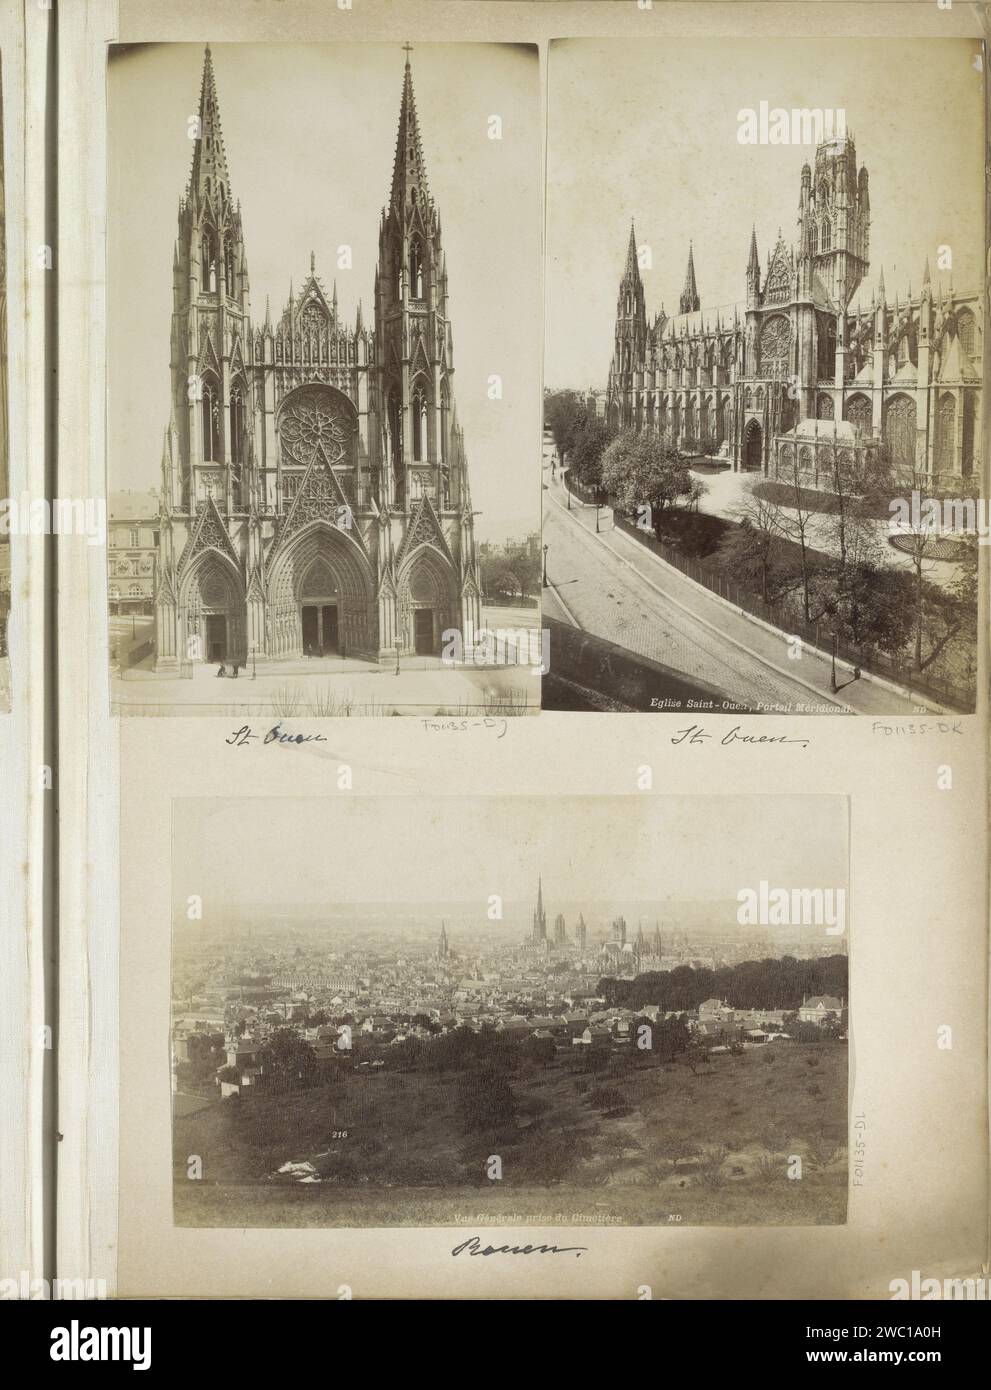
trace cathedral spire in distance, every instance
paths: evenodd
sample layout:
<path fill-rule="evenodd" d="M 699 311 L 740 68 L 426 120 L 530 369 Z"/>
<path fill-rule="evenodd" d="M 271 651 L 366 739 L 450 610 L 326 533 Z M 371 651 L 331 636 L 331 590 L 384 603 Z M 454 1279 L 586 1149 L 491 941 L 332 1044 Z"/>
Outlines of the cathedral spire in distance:
<path fill-rule="evenodd" d="M 407 43 L 404 47 L 406 59 L 391 190 L 391 202 L 403 210 L 410 196 L 414 192 L 426 202 L 430 203 L 430 197 L 416 111 L 409 56 L 412 47 Z"/>
<path fill-rule="evenodd" d="M 693 248 L 690 242 L 690 247 L 684 287 L 680 299 L 680 313 L 685 314 L 698 311 L 700 307 L 700 301 L 697 289 L 693 256 Z"/>
<path fill-rule="evenodd" d="M 532 939 L 534 943 L 541 943 L 546 941 L 547 934 L 546 923 L 546 915 L 543 904 L 542 893 L 542 878 L 538 875 L 538 889 L 537 904 L 533 916 L 533 922 Z"/>
<path fill-rule="evenodd" d="M 635 279 L 639 279 L 639 265 L 634 223 L 632 218 L 625 271 L 625 276 Z"/>

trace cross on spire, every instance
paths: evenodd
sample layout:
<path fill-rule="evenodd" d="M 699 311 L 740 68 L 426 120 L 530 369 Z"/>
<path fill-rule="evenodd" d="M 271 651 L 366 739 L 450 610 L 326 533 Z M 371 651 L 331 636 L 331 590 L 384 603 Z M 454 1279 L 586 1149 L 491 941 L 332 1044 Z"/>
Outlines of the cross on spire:
<path fill-rule="evenodd" d="M 409 59 L 409 54 L 413 51 L 411 43 L 410 45 L 408 41 L 403 45 L 403 51 L 407 54 L 406 63 L 407 68 L 410 64 Z"/>

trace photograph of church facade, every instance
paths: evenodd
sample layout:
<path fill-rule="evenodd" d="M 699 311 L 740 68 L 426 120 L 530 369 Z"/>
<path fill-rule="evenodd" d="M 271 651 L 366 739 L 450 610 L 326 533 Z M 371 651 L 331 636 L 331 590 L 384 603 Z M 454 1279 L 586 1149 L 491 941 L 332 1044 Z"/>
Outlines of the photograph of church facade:
<path fill-rule="evenodd" d="M 465 445 L 453 395 L 454 360 L 440 216 L 430 194 L 407 53 L 389 198 L 381 217 L 371 313 L 346 324 L 311 255 L 305 274 L 281 312 L 252 317 L 248 266 L 249 228 L 244 226 L 227 159 L 211 52 L 206 48 L 199 105 L 199 128 L 188 186 L 180 202 L 174 261 L 171 345 L 172 414 L 164 438 L 154 604 L 154 669 L 177 673 L 184 663 L 258 663 L 305 656 L 340 655 L 394 663 L 403 654 L 437 655 L 445 629 L 479 630 L 480 588 Z"/>
<path fill-rule="evenodd" d="M 857 293 L 869 270 L 871 209 L 868 166 L 859 163 L 852 134 L 821 141 L 798 173 L 798 220 L 793 241 L 781 234 L 762 260 L 754 230 L 743 272 L 745 299 L 731 310 L 702 310 L 692 247 L 677 313 L 668 316 L 662 306 L 649 322 L 633 227 L 618 295 L 614 344 L 604 408 L 612 427 L 654 431 L 685 452 L 726 458 L 734 469 L 794 480 L 797 467 L 805 485 L 816 486 L 832 472 L 831 451 L 839 446 L 859 467 L 883 443 L 895 472 L 929 478 L 936 487 L 971 477 L 979 469 L 983 326 L 979 293 L 934 285 L 929 261 L 920 267 L 919 288 L 885 286 L 883 269 L 867 303 Z"/>

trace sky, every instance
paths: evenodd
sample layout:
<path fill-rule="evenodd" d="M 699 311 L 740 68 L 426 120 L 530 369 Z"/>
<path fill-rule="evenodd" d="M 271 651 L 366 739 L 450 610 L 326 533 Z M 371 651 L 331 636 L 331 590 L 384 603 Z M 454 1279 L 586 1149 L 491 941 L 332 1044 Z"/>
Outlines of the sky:
<path fill-rule="evenodd" d="M 539 529 L 540 333 L 540 147 L 537 49 L 519 44 L 416 45 L 410 59 L 429 186 L 439 211 L 448 270 L 458 416 L 464 428 L 477 537 L 498 541 Z M 241 202 L 254 326 L 264 321 L 266 293 L 277 323 L 294 280 L 297 293 L 309 270 L 311 249 L 328 294 L 336 274 L 341 318 L 352 327 L 360 297 L 366 325 L 371 324 L 380 212 L 390 192 L 405 56 L 399 44 L 222 44 L 211 47 L 232 192 Z M 193 158 L 186 122 L 198 110 L 203 54 L 201 45 L 171 44 L 112 47 L 109 68 L 108 300 L 109 320 L 109 492 L 158 490 L 163 434 L 170 412 L 169 341 L 172 306 L 172 261 L 179 205 Z M 352 246 L 353 269 L 336 271 L 336 247 Z M 488 378 L 502 376 L 502 401 L 488 399 Z M 502 140 L 488 139 L 489 117 L 502 117 Z"/>
<path fill-rule="evenodd" d="M 192 893 L 228 916 L 242 907 L 288 911 L 297 904 L 391 903 L 414 912 L 419 905 L 478 903 L 480 919 L 491 893 L 530 912 L 540 875 L 550 921 L 563 903 L 662 903 L 666 900 L 726 902 L 764 879 L 774 886 L 827 887 L 847 884 L 848 809 L 845 797 L 793 795 L 418 798 L 413 808 L 408 797 L 361 797 L 346 793 L 333 798 L 190 798 L 174 803 L 174 901 L 178 910 Z"/>
<path fill-rule="evenodd" d="M 742 301 L 752 223 L 756 230 L 762 273 L 780 227 L 789 244 L 795 239 L 801 164 L 814 161 L 814 146 L 738 144 L 738 111 L 748 107 L 842 108 L 871 183 L 870 273 L 861 290 L 865 306 L 882 264 L 888 297 L 920 288 L 927 254 L 936 280 L 935 247 L 951 245 L 955 287 L 979 289 L 983 241 L 983 143 L 982 76 L 973 66 L 977 45 L 973 40 L 772 40 L 764 39 L 640 41 L 568 40 L 551 45 L 548 86 L 547 219 L 545 384 L 550 387 L 604 387 L 611 354 L 618 289 L 633 217 L 638 241 L 650 245 L 653 267 L 643 272 L 648 319 L 662 306 L 676 314 L 691 241 L 702 311 Z"/>

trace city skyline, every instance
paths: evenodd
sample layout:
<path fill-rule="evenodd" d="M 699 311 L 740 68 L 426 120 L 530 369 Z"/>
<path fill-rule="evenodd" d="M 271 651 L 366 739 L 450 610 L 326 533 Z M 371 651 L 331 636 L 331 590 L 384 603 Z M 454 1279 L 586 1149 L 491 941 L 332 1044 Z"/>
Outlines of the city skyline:
<path fill-rule="evenodd" d="M 361 797 L 345 794 L 332 798 L 259 798 L 249 818 L 236 799 L 200 798 L 178 803 L 174 826 L 174 903 L 177 915 L 193 893 L 204 900 L 204 924 L 209 924 L 211 906 L 228 916 L 243 904 L 253 914 L 270 909 L 274 916 L 324 902 L 343 904 L 345 913 L 364 901 L 385 910 L 400 905 L 405 915 L 450 903 L 475 904 L 482 919 L 491 895 L 501 895 L 504 908 L 518 904 L 522 921 L 530 919 L 539 875 L 553 915 L 573 904 L 609 902 L 609 912 L 620 911 L 619 903 L 662 905 L 664 898 L 734 903 L 740 889 L 768 881 L 812 887 L 847 883 L 848 804 L 843 796 L 673 796 L 433 798 L 424 811 L 416 838 L 410 836 L 410 805 L 406 797 Z M 373 841 L 387 847 L 391 872 L 370 882 L 353 847 Z M 452 846 L 485 844 L 485 868 L 473 856 L 450 853 Z M 223 854 L 236 823 L 239 854 Z M 424 861 L 424 845 L 435 847 L 436 860 Z M 280 846 L 276 873 L 271 858 L 271 845 Z"/>

